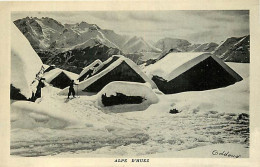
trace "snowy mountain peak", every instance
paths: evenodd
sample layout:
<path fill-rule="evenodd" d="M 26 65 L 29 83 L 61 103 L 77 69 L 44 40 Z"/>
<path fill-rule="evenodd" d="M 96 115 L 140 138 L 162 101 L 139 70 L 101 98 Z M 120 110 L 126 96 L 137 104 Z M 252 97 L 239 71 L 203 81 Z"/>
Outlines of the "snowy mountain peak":
<path fill-rule="evenodd" d="M 116 34 L 113 30 L 105 29 L 101 29 L 98 25 L 94 24 L 90 24 L 84 21 L 79 23 L 71 24 L 63 24 L 51 18 L 47 17 L 37 18 L 38 17 L 30 18 L 29 17 L 13 21 L 19 29 L 20 29 L 30 42 L 33 47 L 36 51 L 49 51 L 57 53 L 72 49 L 78 47 L 78 45 L 83 46 L 82 43 L 86 43 L 90 44 L 88 40 L 93 41 L 93 39 L 97 40 L 101 44 L 109 47 L 121 49 L 125 53 L 153 52 L 161 52 L 161 50 L 155 47 L 147 42 L 141 37 L 134 36 L 129 38 L 128 36 Z M 95 44 L 94 42 L 91 43 Z"/>
<path fill-rule="evenodd" d="M 51 18 L 47 17 L 43 17 L 41 21 L 42 21 L 43 25 L 44 23 L 45 25 L 50 27 L 56 30 L 58 30 L 58 31 L 63 29 L 64 27 L 61 23 Z"/>
<path fill-rule="evenodd" d="M 130 38 L 123 44 L 123 51 L 126 53 L 132 53 L 149 52 L 161 52 L 161 50 L 153 46 L 147 42 L 141 37 L 134 36 Z"/>
<path fill-rule="evenodd" d="M 183 49 L 192 44 L 186 40 L 181 39 L 169 38 L 164 38 L 160 40 L 155 44 L 155 48 L 156 47 L 162 50 L 162 51 L 166 51 L 166 52 L 170 50 L 170 49 L 174 49 L 175 48 L 181 50 L 185 50 Z"/>

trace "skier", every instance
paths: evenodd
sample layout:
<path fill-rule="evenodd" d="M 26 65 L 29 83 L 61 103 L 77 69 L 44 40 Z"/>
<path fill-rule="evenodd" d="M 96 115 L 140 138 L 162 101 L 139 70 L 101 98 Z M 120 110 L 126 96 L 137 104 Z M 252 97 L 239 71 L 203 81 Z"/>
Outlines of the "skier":
<path fill-rule="evenodd" d="M 75 97 L 75 94 L 74 85 L 78 85 L 79 84 L 75 84 L 74 81 L 75 80 L 71 80 L 69 87 L 68 100 L 69 98 L 69 97 L 72 93 L 73 97 Z"/>

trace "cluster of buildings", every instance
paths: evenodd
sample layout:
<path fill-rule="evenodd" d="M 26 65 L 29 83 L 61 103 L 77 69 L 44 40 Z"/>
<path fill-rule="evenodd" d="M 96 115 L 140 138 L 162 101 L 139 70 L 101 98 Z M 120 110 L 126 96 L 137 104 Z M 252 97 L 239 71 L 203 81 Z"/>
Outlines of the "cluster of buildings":
<path fill-rule="evenodd" d="M 121 55 L 115 55 L 103 62 L 98 59 L 83 69 L 79 75 L 53 66 L 44 65 L 27 40 L 15 25 L 12 25 L 11 56 L 11 82 L 10 97 L 14 100 L 30 100 L 37 88 L 37 84 L 40 78 L 44 78 L 46 82 L 54 87 L 61 89 L 59 95 L 68 95 L 69 87 L 71 80 L 78 82 L 77 91 L 77 95 L 85 95 L 96 94 L 102 90 L 107 84 L 117 81 L 143 83 L 153 90 L 154 89 L 158 89 L 165 94 L 170 94 L 188 91 L 198 91 L 218 88 L 230 85 L 242 80 L 242 78 L 226 64 L 221 60 L 215 56 L 209 53 L 200 53 L 196 52 L 192 53 L 170 53 L 155 63 L 148 66 L 142 69 L 129 59 Z"/>

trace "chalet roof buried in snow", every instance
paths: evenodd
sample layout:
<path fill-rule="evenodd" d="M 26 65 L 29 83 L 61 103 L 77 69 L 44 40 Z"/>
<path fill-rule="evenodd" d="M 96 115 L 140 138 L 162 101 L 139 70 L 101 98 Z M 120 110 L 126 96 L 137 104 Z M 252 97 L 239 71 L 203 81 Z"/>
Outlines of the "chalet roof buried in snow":
<path fill-rule="evenodd" d="M 146 73 L 148 74 L 157 85 L 160 90 L 167 94 L 180 92 L 187 91 L 191 91 L 212 89 L 230 85 L 242 80 L 242 77 L 240 76 L 220 59 L 213 55 L 209 53 L 193 53 L 170 53 L 156 63 L 145 68 Z"/>
<path fill-rule="evenodd" d="M 109 83 L 115 81 L 126 81 L 133 82 L 148 83 L 149 86 L 153 88 L 157 88 L 157 87 L 153 81 L 147 77 L 137 65 L 129 59 L 124 57 L 125 56 L 118 55 L 114 55 L 104 62 L 98 66 L 98 70 L 93 74 L 90 75 L 90 77 L 80 82 L 78 86 L 78 93 L 80 94 L 84 94 L 84 92 L 98 92 Z M 59 93 L 61 94 L 65 94 L 68 90 L 68 88 L 66 88 Z M 91 66 L 94 64 L 90 65 Z"/>

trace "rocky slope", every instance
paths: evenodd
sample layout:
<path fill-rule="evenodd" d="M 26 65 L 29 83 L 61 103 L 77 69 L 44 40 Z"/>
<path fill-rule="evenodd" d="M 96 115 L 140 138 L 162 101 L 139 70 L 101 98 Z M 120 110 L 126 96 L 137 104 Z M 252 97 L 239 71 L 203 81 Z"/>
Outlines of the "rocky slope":
<path fill-rule="evenodd" d="M 227 62 L 234 62 L 245 63 L 249 63 L 250 61 L 250 37 L 248 34 L 247 36 L 239 37 L 232 37 L 227 39 L 218 46 L 220 47 L 217 47 L 213 54 L 214 54 L 223 60 Z"/>
<path fill-rule="evenodd" d="M 218 44 L 211 42 L 209 43 L 201 44 L 192 51 L 195 52 L 211 52 L 215 50 L 218 45 Z"/>
<path fill-rule="evenodd" d="M 75 49 L 83 49 L 87 47 L 95 46 L 97 43 L 101 43 L 102 45 L 106 45 L 107 47 L 119 49 L 125 53 L 137 53 L 141 51 L 155 51 L 160 52 L 160 50 L 151 45 L 142 38 L 138 37 L 129 37 L 124 35 L 120 35 L 116 33 L 112 30 L 102 29 L 96 24 L 91 24 L 84 22 L 73 24 L 63 24 L 51 18 L 45 17 L 41 18 L 33 17 L 28 17 L 14 21 L 16 25 L 27 38 L 30 42 L 33 48 L 37 51 L 49 51 L 55 53 L 59 53 L 70 50 Z"/>
<path fill-rule="evenodd" d="M 66 51 L 55 55 L 51 54 L 48 52 L 40 52 L 39 55 L 42 59 L 45 64 L 54 64 L 58 67 L 79 74 L 82 70 L 83 68 L 87 66 L 93 62 L 97 59 L 99 59 L 102 61 L 104 61 L 113 55 L 123 54 L 122 53 L 119 49 L 115 48 L 110 48 L 105 45 L 99 44 L 96 45 L 91 47 L 87 47 L 83 49 L 75 49 Z"/>

